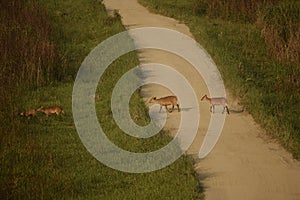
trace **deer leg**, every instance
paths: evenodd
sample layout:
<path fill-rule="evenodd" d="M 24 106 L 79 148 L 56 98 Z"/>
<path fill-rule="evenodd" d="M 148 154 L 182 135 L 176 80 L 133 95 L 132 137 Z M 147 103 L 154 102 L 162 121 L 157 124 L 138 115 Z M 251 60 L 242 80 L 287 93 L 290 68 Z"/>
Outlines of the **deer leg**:
<path fill-rule="evenodd" d="M 172 110 L 168 110 L 167 105 L 165 105 L 166 110 L 170 113 L 172 112 Z"/>
<path fill-rule="evenodd" d="M 215 109 L 214 103 L 211 107 L 211 112 L 214 113 Z"/>
<path fill-rule="evenodd" d="M 225 110 L 226 110 L 227 114 L 231 114 L 229 112 L 229 110 L 227 106 L 225 106 L 224 105 L 222 114 L 224 114 Z"/>
<path fill-rule="evenodd" d="M 180 112 L 180 109 L 179 104 L 177 104 L 178 112 Z"/>

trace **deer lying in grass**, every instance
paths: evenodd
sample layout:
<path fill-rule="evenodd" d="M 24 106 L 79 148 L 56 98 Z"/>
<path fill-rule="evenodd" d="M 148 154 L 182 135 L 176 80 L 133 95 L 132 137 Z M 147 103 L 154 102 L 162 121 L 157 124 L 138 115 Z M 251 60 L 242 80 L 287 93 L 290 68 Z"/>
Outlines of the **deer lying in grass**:
<path fill-rule="evenodd" d="M 51 114 L 56 114 L 57 116 L 60 115 L 61 112 L 63 115 L 64 111 L 63 108 L 62 108 L 59 106 L 53 106 L 45 108 L 42 106 L 38 108 L 37 111 L 45 113 L 47 119 L 50 113 Z"/>
<path fill-rule="evenodd" d="M 160 104 L 160 111 L 158 112 L 161 112 L 162 106 L 165 106 L 166 110 L 170 113 L 174 110 L 174 106 L 176 105 L 178 109 L 178 112 L 180 112 L 180 109 L 177 98 L 176 96 L 165 96 L 167 97 L 163 97 L 158 99 L 155 97 L 151 98 L 150 103 L 155 103 Z M 172 109 L 170 111 L 167 106 L 169 105 L 172 105 Z"/>
<path fill-rule="evenodd" d="M 224 112 L 226 108 L 226 110 L 229 115 L 229 110 L 227 104 L 227 99 L 223 97 L 220 97 L 210 98 L 206 95 L 204 95 L 201 99 L 202 102 L 204 99 L 210 102 L 211 106 L 210 107 L 210 112 L 214 113 L 215 107 L 215 105 L 222 105 L 223 107 L 223 112 L 221 113 L 225 113 Z"/>
<path fill-rule="evenodd" d="M 36 116 L 36 110 L 34 109 L 30 109 L 24 112 L 21 112 L 20 115 L 22 116 L 26 116 L 24 117 L 30 118 L 32 115 L 33 117 Z"/>

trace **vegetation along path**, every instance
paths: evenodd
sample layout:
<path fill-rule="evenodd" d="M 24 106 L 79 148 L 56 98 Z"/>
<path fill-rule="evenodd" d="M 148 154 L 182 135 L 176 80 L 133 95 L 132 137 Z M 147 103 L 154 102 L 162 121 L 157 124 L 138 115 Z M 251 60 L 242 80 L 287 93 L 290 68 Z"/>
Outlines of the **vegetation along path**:
<path fill-rule="evenodd" d="M 212 152 L 204 159 L 196 163 L 195 167 L 204 186 L 206 199 L 238 200 L 243 199 L 300 199 L 300 163 L 292 158 L 290 154 L 279 145 L 266 137 L 263 130 L 257 125 L 249 114 L 245 113 L 234 113 L 227 116 L 224 128 L 221 137 Z M 210 117 L 209 108 L 209 104 L 201 102 L 200 98 L 208 91 L 200 76 L 195 76 L 195 72 L 189 64 L 183 60 L 173 55 L 157 50 L 144 50 L 139 53 L 140 61 L 144 63 L 152 62 L 165 64 L 173 67 L 185 76 L 190 82 L 196 92 L 199 103 L 201 115 L 200 126 L 198 130 L 197 137 L 187 153 L 191 155 L 197 154 L 206 132 Z M 147 26 L 163 27 L 176 30 L 192 37 L 188 27 L 173 19 L 159 15 L 150 13 L 146 8 L 138 4 L 136 0 L 103 0 L 108 10 L 118 10 L 122 18 L 122 22 L 128 29 Z M 148 85 L 142 89 L 142 93 L 146 99 L 152 96 L 164 96 L 170 93 L 167 89 L 157 85 Z M 174 112 L 169 115 L 165 128 L 169 130 L 171 134 L 175 134 L 178 127 L 180 114 Z M 237 106 L 229 96 L 229 107 Z M 176 86 L 176 79 L 174 83 Z"/>

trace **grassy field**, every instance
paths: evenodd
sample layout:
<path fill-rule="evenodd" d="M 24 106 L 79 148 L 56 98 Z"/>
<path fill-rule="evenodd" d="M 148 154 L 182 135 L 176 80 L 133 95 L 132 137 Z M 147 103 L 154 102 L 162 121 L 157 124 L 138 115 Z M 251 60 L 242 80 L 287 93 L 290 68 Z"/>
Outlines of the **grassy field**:
<path fill-rule="evenodd" d="M 299 43 L 300 31 L 299 27 L 300 21 L 300 1 L 271 0 L 267 1 L 256 0 L 246 1 L 237 1 L 227 0 L 223 1 L 211 0 L 196 0 L 192 1 L 186 0 L 175 1 L 169 0 L 160 1 L 156 0 L 139 0 L 139 2 L 146 6 L 151 10 L 177 19 L 187 24 L 198 42 L 205 47 L 213 58 L 222 74 L 226 86 L 234 96 L 242 102 L 248 112 L 252 114 L 257 122 L 263 126 L 272 137 L 276 138 L 293 154 L 295 158 L 300 158 L 300 83 L 300 41 Z"/>
<path fill-rule="evenodd" d="M 52 1 L 31 1 L 25 2 L 17 1 L 2 1 L 1 5 L 6 12 L 2 12 L 1 30 L 1 51 L 5 56 L 1 58 L 1 66 L 5 66 L 0 73 L 1 87 L 1 93 L 5 98 L 0 98 L 1 107 L 0 118 L 0 177 L 0 199 L 200 199 L 204 197 L 193 168 L 192 158 L 183 156 L 171 165 L 163 169 L 154 172 L 143 174 L 135 174 L 125 173 L 106 167 L 88 153 L 79 138 L 74 125 L 72 114 L 72 92 L 74 79 L 82 61 L 93 48 L 102 41 L 112 35 L 124 30 L 118 15 L 112 16 L 107 16 L 104 6 L 98 0 Z M 132 138 L 122 133 L 114 122 L 110 108 L 110 98 L 113 86 L 124 72 L 136 66 L 138 62 L 135 52 L 131 52 L 117 59 L 107 70 L 99 83 L 96 98 L 97 117 L 111 140 L 122 148 L 139 152 L 146 152 L 161 148 L 172 139 L 165 132 L 161 132 L 154 137 L 146 140 Z M 36 117 L 27 118 L 19 116 L 18 113 L 30 108 L 36 108 L 42 106 L 60 105 L 64 108 L 65 114 L 61 116 L 50 116 L 48 120 L 39 112 Z M 137 92 L 132 96 L 130 112 L 138 124 L 144 125 L 149 121 L 147 110 Z M 29 72 L 22 78 L 13 75 L 11 70 L 18 65 Z M 25 44 L 33 44 L 27 47 L 33 50 L 39 41 L 43 49 L 30 54 Z M 22 48 L 13 48 L 12 43 L 4 43 L 8 37 L 15 43 L 22 41 Z M 46 55 L 48 48 L 52 49 L 52 56 Z M 41 56 L 37 53 L 44 53 L 45 57 L 41 63 Z M 22 70 L 15 70 L 16 74 L 23 74 Z M 11 20 L 8 24 L 2 19 Z"/>

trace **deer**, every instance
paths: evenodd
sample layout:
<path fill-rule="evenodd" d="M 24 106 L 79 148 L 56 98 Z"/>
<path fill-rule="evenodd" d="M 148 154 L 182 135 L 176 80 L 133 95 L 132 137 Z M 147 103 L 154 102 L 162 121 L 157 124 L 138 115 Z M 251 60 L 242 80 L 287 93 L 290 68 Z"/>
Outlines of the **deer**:
<path fill-rule="evenodd" d="M 180 112 L 180 108 L 178 102 L 178 100 L 176 96 L 165 96 L 167 97 L 163 97 L 158 99 L 156 97 L 152 97 L 150 101 L 150 103 L 155 103 L 160 104 L 160 111 L 158 112 L 161 112 L 162 107 L 165 106 L 166 110 L 170 113 L 174 110 L 174 106 L 176 105 L 178 109 L 178 112 Z M 169 105 L 172 105 L 172 109 L 170 111 L 167 106 Z"/>
<path fill-rule="evenodd" d="M 230 114 L 229 111 L 227 104 L 227 99 L 223 97 L 218 97 L 210 98 L 205 94 L 201 99 L 201 101 L 205 100 L 209 101 L 211 105 L 210 108 L 210 112 L 214 113 L 215 107 L 215 105 L 222 105 L 224 109 L 223 110 L 222 114 L 223 114 L 225 110 L 226 110 L 228 114 Z"/>
<path fill-rule="evenodd" d="M 42 112 L 46 115 L 46 118 L 48 118 L 49 114 L 56 114 L 57 116 L 60 115 L 61 112 L 63 115 L 64 111 L 63 108 L 62 108 L 59 106 L 53 106 L 45 108 L 42 106 L 40 106 L 37 110 L 37 111 Z"/>
<path fill-rule="evenodd" d="M 28 118 L 29 119 L 32 115 L 32 117 L 36 116 L 36 109 L 28 109 L 27 111 L 23 112 L 20 113 L 21 116 L 24 116 Z"/>

